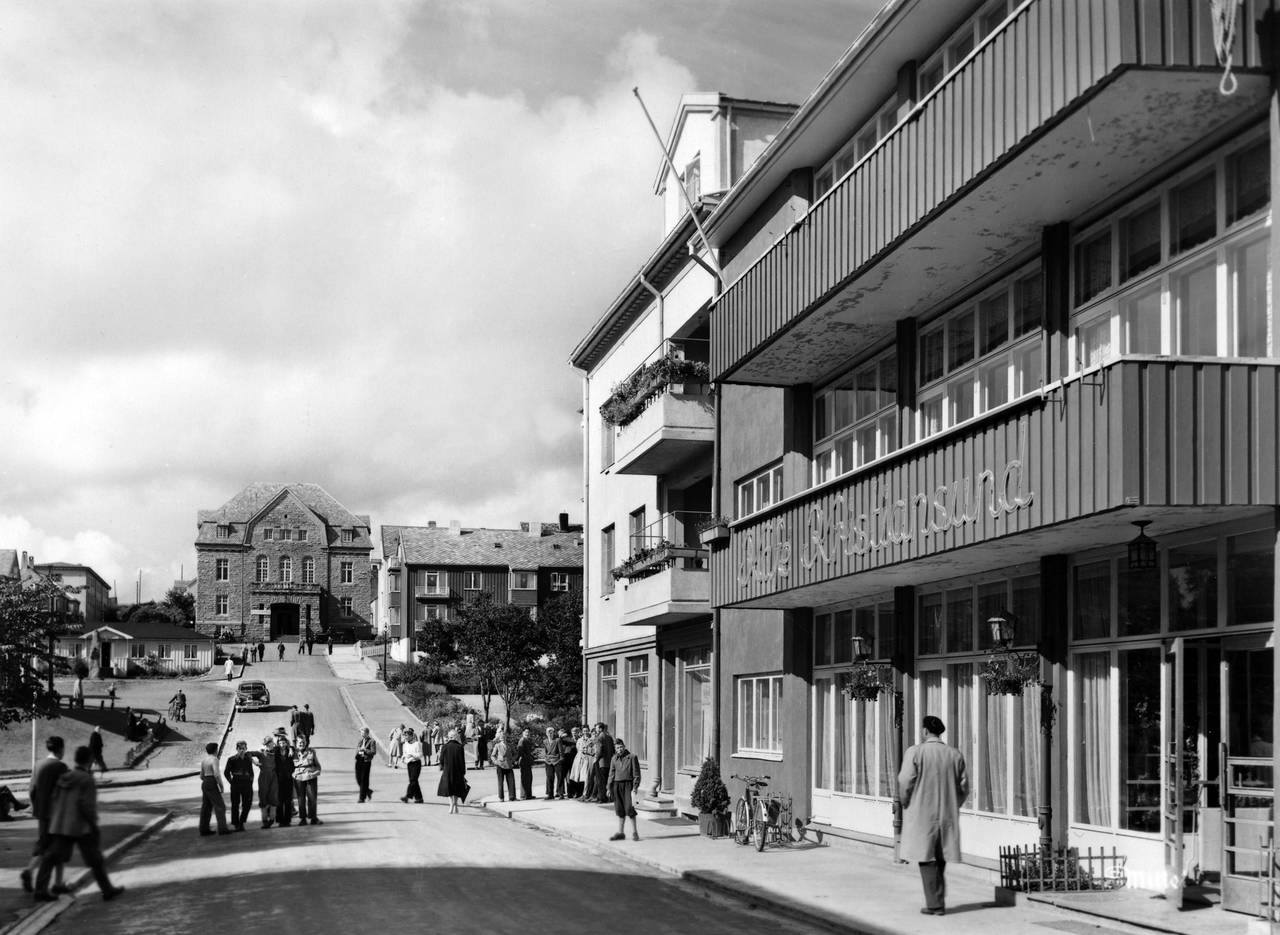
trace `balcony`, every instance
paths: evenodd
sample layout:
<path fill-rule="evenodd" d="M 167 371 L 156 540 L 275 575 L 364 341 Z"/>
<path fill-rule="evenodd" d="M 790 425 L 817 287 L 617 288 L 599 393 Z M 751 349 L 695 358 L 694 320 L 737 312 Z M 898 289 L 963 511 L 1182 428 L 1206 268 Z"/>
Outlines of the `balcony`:
<path fill-rule="evenodd" d="M 631 534 L 632 556 L 611 572 L 622 585 L 623 625 L 664 625 L 701 617 L 710 613 L 710 597 L 709 552 L 698 543 L 698 524 L 711 514 L 703 512 L 680 511 L 662 515 L 657 521 Z"/>
<path fill-rule="evenodd" d="M 734 524 L 728 548 L 711 555 L 714 605 L 793 609 L 883 593 L 886 589 L 1005 568 L 1049 555 L 1120 544 L 1134 537 L 1133 519 L 1152 519 L 1151 536 L 1270 513 L 1280 501 L 1280 364 L 1129 357 L 1011 404 L 984 417 L 791 498 Z"/>
<path fill-rule="evenodd" d="M 716 304 L 710 360 L 715 379 L 784 387 L 818 380 L 858 353 L 892 335 L 896 320 L 970 285 L 977 275 L 1037 245 L 1044 226 L 1079 217 L 1099 202 L 1158 171 L 1190 147 L 1265 111 L 1269 85 L 1260 45 L 1271 0 L 1247 0 L 1239 15 L 1234 71 L 1240 83 L 1235 95 L 1221 95 L 1208 4 L 1198 0 L 1028 0 L 917 106 L 780 240 L 724 292 Z"/>
<path fill-rule="evenodd" d="M 513 588 L 509 589 L 509 603 L 515 606 L 528 607 L 533 607 L 537 605 L 538 592 L 536 588 Z"/>
<path fill-rule="evenodd" d="M 415 599 L 421 602 L 438 601 L 446 601 L 452 599 L 453 595 L 452 589 L 445 585 L 420 585 L 414 587 L 414 593 Z"/>

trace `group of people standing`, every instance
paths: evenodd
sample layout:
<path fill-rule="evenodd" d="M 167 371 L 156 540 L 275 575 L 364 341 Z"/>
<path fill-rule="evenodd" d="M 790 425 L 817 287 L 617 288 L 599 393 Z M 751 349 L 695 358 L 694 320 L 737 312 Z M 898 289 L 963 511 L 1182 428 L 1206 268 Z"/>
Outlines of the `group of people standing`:
<path fill-rule="evenodd" d="M 244 832 L 256 791 L 262 829 L 290 826 L 296 817 L 299 826 L 324 824 L 317 815 L 318 782 L 322 769 L 318 755 L 310 743 L 310 734 L 298 733 L 292 741 L 282 727 L 275 734 L 264 736 L 258 751 L 249 751 L 247 742 L 239 741 L 224 767 L 219 760 L 217 743 L 208 743 L 200 769 L 202 799 L 198 832 L 203 836 Z M 229 823 L 223 795 L 229 785 L 231 810 Z M 211 827 L 216 818 L 217 831 Z"/>

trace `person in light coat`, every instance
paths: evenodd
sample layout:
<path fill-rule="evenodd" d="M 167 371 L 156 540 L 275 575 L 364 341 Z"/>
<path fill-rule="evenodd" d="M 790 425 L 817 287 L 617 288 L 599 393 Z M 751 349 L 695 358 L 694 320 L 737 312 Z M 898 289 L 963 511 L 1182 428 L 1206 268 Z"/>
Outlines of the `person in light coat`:
<path fill-rule="evenodd" d="M 945 862 L 960 860 L 959 810 L 969 794 L 969 783 L 963 754 L 940 739 L 946 727 L 938 717 L 929 714 L 922 719 L 923 741 L 906 751 L 898 782 L 900 800 L 904 810 L 901 855 L 903 860 L 919 862 L 926 905 L 920 912 L 930 915 L 945 915 Z"/>

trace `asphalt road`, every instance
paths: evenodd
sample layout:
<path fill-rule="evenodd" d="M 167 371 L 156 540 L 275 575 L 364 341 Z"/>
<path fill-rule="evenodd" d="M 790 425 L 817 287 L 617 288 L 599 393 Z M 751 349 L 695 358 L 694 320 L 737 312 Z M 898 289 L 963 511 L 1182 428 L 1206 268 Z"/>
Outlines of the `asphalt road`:
<path fill-rule="evenodd" d="M 595 849 L 518 825 L 484 809 L 468 808 L 451 817 L 443 800 L 434 797 L 437 770 L 423 771 L 426 805 L 401 804 L 405 773 L 374 764 L 374 802 L 358 805 L 351 761 L 356 729 L 323 658 L 290 655 L 281 663 L 262 665 L 251 671 L 271 686 L 273 711 L 237 716 L 237 734 L 255 746 L 265 732 L 287 722 L 286 705 L 309 703 L 317 717 L 316 745 L 323 764 L 318 810 L 324 825 L 260 829 L 255 811 L 246 832 L 204 839 L 197 835 L 198 787 L 195 779 L 103 793 L 102 807 L 110 810 L 114 796 L 168 802 L 179 816 L 156 836 L 129 852 L 112 869 L 113 881 L 128 888 L 119 900 L 103 905 L 91 884 L 48 931 L 175 935 L 267 926 L 274 935 L 360 932 L 525 933 L 532 931 L 607 931 L 613 933 L 808 933 L 815 929 L 757 911 Z"/>

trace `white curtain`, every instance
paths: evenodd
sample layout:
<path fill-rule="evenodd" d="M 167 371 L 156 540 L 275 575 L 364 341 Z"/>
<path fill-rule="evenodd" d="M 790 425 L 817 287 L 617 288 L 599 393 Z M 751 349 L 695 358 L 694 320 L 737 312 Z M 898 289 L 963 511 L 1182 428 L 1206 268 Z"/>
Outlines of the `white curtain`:
<path fill-rule="evenodd" d="M 814 680 L 814 695 L 813 700 L 815 720 L 814 729 L 814 761 L 813 768 L 814 784 L 815 788 L 830 789 L 832 785 L 830 753 L 832 746 L 831 730 L 832 679 L 819 678 Z"/>
<path fill-rule="evenodd" d="M 848 793 L 852 791 L 851 759 L 852 761 L 851 740 L 852 726 L 850 722 L 850 711 L 851 703 L 843 693 L 837 693 L 835 700 L 835 715 L 833 719 L 834 736 L 833 763 L 835 780 L 834 785 L 835 791 Z"/>
<path fill-rule="evenodd" d="M 1007 812 L 1008 760 L 1007 756 L 1009 695 L 991 695 L 983 693 L 983 709 L 984 723 L 980 738 L 980 744 L 985 754 L 979 789 L 979 808 L 1000 813 Z"/>
<path fill-rule="evenodd" d="M 878 771 L 878 795 L 891 798 L 896 792 L 897 773 L 901 759 L 899 747 L 899 733 L 894 723 L 895 703 L 895 696 L 883 692 L 876 703 L 879 738 L 878 747 L 879 754 Z"/>
<path fill-rule="evenodd" d="M 951 664 L 947 668 L 949 682 L 950 720 L 946 723 L 947 735 L 951 744 L 962 753 L 969 770 L 971 782 L 982 778 L 973 776 L 975 772 L 980 774 L 985 771 L 975 761 L 973 746 L 975 732 L 973 698 L 974 679 L 972 663 Z"/>
<path fill-rule="evenodd" d="M 1109 705 L 1110 653 L 1089 653 L 1076 656 L 1076 668 L 1079 687 L 1077 765 L 1079 779 L 1077 817 L 1081 822 L 1108 827 L 1112 826 L 1111 801 L 1111 719 Z"/>
<path fill-rule="evenodd" d="M 1022 697 L 1015 699 L 1013 708 L 1015 749 L 1019 751 L 1019 762 L 1014 765 L 1014 813 L 1026 817 L 1036 817 L 1041 779 L 1040 762 L 1042 735 L 1040 724 L 1041 687 L 1037 685 L 1026 686 Z"/>
<path fill-rule="evenodd" d="M 854 702 L 855 733 L 854 744 L 855 793 L 864 795 L 871 794 L 871 771 L 874 746 L 874 702 L 860 700 Z"/>

